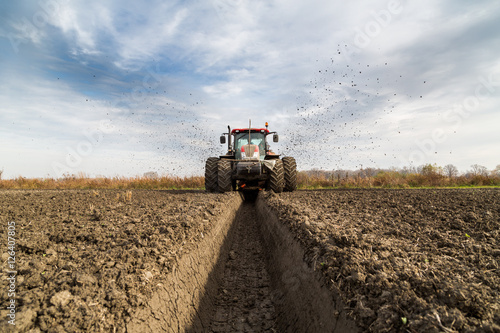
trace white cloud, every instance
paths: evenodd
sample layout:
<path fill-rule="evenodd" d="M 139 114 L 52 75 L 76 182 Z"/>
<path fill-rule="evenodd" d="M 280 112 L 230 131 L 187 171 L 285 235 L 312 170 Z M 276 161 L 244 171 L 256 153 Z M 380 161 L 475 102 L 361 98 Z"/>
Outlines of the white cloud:
<path fill-rule="evenodd" d="M 108 131 L 101 145 L 78 166 L 100 175 L 99 165 L 106 165 L 106 172 L 113 173 L 113 165 L 120 164 L 120 174 L 148 171 L 148 159 L 159 171 L 166 159 L 169 173 L 202 169 L 204 157 L 224 152 L 218 144 L 218 136 L 228 126 L 245 127 L 250 117 L 255 124 L 270 122 L 270 129 L 280 131 L 281 141 L 275 148 L 297 156 L 300 167 L 351 167 L 376 163 L 381 167 L 393 166 L 419 148 L 415 140 L 427 140 L 436 127 L 449 133 L 447 141 L 435 145 L 439 154 L 425 157 L 440 164 L 457 163 L 462 168 L 467 159 L 455 156 L 469 154 L 479 145 L 489 152 L 494 148 L 487 140 L 492 135 L 500 100 L 496 98 L 500 80 L 497 41 L 499 4 L 492 2 L 475 3 L 443 1 L 401 2 L 402 10 L 388 15 L 390 1 L 369 1 L 360 6 L 356 2 L 244 1 L 214 0 L 209 2 L 152 1 L 148 2 L 58 2 L 44 27 L 24 33 L 21 25 L 22 17 L 32 17 L 41 7 L 19 8 L 0 31 L 3 37 L 14 34 L 32 42 L 34 52 L 24 51 L 0 64 L 0 116 L 3 142 L 9 142 L 11 162 L 0 161 L 0 168 L 23 170 L 27 175 L 38 173 L 17 157 L 20 151 L 48 162 L 39 175 L 50 172 L 50 160 L 65 161 L 68 147 L 74 149 L 84 137 L 83 130 L 99 128 L 101 120 L 109 120 L 114 127 Z M 475 94 L 475 88 L 491 73 L 495 74 L 488 95 L 457 128 L 442 115 Z M 495 154 L 480 153 L 472 163 L 494 164 Z M 369 36 L 369 43 L 363 47 L 357 42 L 361 32 Z M 180 167 L 186 156 L 192 156 L 190 168 Z M 3 50 L 9 46 L 8 39 L 4 39 Z"/>

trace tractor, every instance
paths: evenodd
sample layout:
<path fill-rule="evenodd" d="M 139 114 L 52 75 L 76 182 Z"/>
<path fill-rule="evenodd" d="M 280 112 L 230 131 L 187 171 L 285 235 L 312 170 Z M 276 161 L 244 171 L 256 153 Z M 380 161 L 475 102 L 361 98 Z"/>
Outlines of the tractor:
<path fill-rule="evenodd" d="M 278 133 L 269 131 L 267 121 L 264 128 L 251 128 L 251 121 L 248 128 L 231 129 L 228 125 L 228 132 L 221 135 L 220 140 L 221 145 L 227 143 L 227 153 L 219 157 L 209 157 L 206 162 L 205 171 L 205 187 L 208 192 L 217 192 L 242 191 L 246 198 L 256 197 L 257 193 L 264 189 L 280 193 L 284 191 L 294 191 L 297 187 L 297 173 L 296 162 L 293 157 L 286 157 L 280 158 L 280 154 L 275 154 L 270 148 L 267 138 L 271 134 L 273 142 L 279 142 Z"/>

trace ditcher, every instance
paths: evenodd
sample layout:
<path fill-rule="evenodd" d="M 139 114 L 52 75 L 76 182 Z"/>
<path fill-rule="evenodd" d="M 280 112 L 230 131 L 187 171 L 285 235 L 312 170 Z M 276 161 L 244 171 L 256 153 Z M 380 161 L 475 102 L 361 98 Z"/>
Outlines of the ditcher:
<path fill-rule="evenodd" d="M 207 191 L 214 192 L 243 191 L 246 197 L 251 197 L 263 189 L 271 190 L 277 193 L 297 190 L 297 175 L 296 162 L 293 157 L 283 157 L 271 151 L 267 137 L 272 134 L 273 142 L 278 142 L 279 138 L 278 133 L 268 131 L 268 123 L 265 124 L 265 128 L 251 128 L 251 121 L 249 128 L 237 129 L 231 129 L 228 125 L 228 132 L 221 135 L 220 143 L 225 144 L 227 135 L 228 152 L 220 157 L 211 157 L 207 159 L 205 170 L 205 186 Z"/>

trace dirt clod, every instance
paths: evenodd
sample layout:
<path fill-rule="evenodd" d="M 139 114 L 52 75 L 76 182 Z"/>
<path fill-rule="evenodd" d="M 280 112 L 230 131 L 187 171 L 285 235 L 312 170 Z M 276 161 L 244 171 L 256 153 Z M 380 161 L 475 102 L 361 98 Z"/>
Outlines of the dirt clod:
<path fill-rule="evenodd" d="M 66 306 L 72 298 L 72 294 L 69 291 L 65 290 L 57 293 L 53 296 L 51 297 L 50 302 L 54 306 L 62 308 Z"/>

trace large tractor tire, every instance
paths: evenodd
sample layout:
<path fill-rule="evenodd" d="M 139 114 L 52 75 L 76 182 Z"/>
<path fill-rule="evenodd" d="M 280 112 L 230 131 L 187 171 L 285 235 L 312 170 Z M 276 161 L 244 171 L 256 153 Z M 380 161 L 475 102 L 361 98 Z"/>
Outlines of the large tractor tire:
<path fill-rule="evenodd" d="M 277 159 L 274 167 L 270 172 L 269 184 L 269 188 L 275 192 L 276 193 L 280 193 L 283 191 L 285 182 L 284 175 L 283 163 L 282 160 Z"/>
<path fill-rule="evenodd" d="M 231 179 L 232 172 L 231 161 L 227 160 L 219 160 L 218 163 L 218 189 L 220 193 L 228 192 L 232 190 L 232 177 Z"/>
<path fill-rule="evenodd" d="M 218 164 L 219 158 L 215 157 L 211 157 L 207 159 L 205 167 L 205 187 L 208 192 L 214 192 L 218 191 Z"/>
<path fill-rule="evenodd" d="M 295 158 L 291 157 L 282 157 L 284 172 L 284 181 L 285 179 L 284 191 L 286 191 L 291 192 L 296 190 L 297 188 L 297 171 Z"/>

